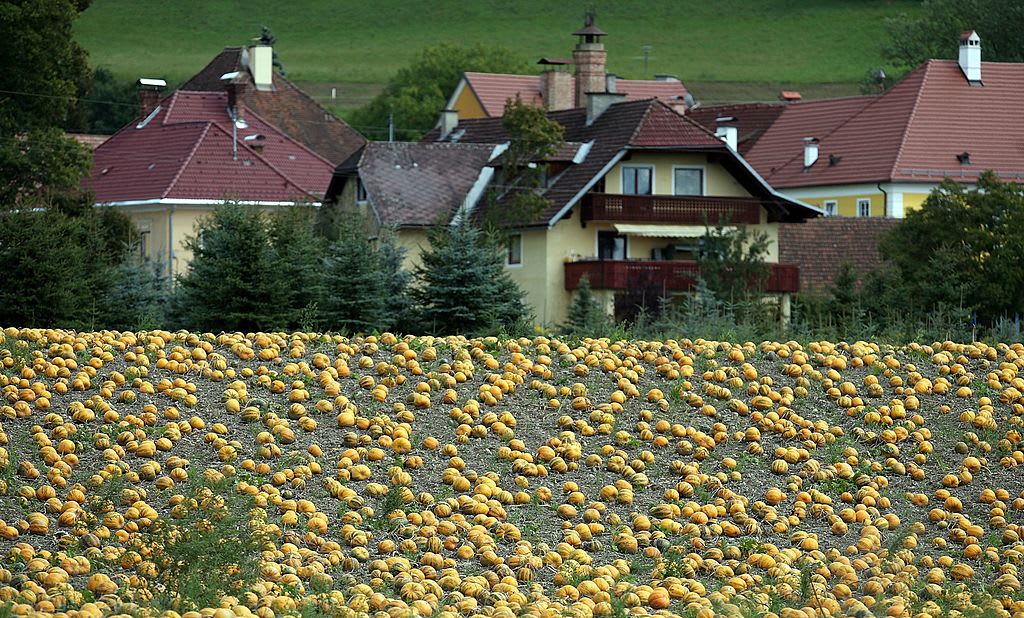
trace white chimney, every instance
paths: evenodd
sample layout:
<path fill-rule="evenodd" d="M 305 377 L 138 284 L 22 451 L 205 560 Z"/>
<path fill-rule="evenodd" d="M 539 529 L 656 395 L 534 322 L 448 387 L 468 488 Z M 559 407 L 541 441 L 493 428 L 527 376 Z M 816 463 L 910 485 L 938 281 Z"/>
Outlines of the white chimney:
<path fill-rule="evenodd" d="M 605 77 L 605 91 L 609 93 L 617 93 L 617 76 L 613 73 L 607 73 Z"/>
<path fill-rule="evenodd" d="M 817 161 L 819 154 L 819 143 L 816 137 L 806 137 L 803 139 L 804 143 L 804 168 L 809 168 Z"/>
<path fill-rule="evenodd" d="M 960 38 L 959 59 L 959 65 L 969 83 L 973 85 L 981 84 L 982 79 L 981 70 L 981 53 L 980 38 L 974 30 L 970 30 L 963 33 Z"/>
<path fill-rule="evenodd" d="M 732 116 L 724 116 L 716 119 L 716 136 L 718 137 L 729 146 L 729 148 L 735 151 L 738 147 L 738 128 L 735 124 L 737 119 Z"/>
<path fill-rule="evenodd" d="M 273 50 L 271 46 L 261 45 L 256 45 L 251 50 L 250 68 L 255 86 L 257 90 L 267 91 L 272 89 L 273 77 Z"/>
<path fill-rule="evenodd" d="M 459 118 L 458 111 L 446 109 L 441 112 L 438 126 L 440 130 L 438 141 L 443 141 L 457 128 Z"/>

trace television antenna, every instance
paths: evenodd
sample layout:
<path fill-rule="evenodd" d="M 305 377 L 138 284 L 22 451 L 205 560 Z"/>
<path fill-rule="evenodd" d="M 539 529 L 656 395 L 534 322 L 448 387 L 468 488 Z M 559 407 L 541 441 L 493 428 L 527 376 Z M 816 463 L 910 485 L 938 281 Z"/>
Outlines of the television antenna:
<path fill-rule="evenodd" d="M 641 55 L 632 58 L 644 61 L 643 62 L 643 77 L 647 78 L 649 74 L 648 72 L 649 60 L 656 59 L 651 53 L 653 50 L 653 44 L 646 43 L 641 46 Z"/>

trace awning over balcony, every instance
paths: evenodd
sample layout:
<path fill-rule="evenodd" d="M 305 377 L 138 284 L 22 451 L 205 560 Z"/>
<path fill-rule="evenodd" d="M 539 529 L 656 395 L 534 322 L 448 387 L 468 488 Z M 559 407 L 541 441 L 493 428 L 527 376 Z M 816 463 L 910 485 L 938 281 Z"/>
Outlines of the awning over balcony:
<path fill-rule="evenodd" d="M 706 226 L 700 225 L 643 224 L 630 224 L 618 223 L 613 225 L 618 233 L 637 236 L 667 238 L 698 238 L 704 236 L 707 230 Z M 722 229 L 730 231 L 736 229 L 735 226 L 723 226 Z"/>

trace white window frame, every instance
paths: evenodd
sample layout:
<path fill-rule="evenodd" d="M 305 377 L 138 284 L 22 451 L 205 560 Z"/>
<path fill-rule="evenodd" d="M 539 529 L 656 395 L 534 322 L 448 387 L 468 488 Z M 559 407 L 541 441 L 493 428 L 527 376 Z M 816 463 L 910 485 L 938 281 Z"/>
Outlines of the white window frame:
<path fill-rule="evenodd" d="M 357 204 L 365 204 L 368 200 L 368 194 L 365 185 L 361 179 L 358 175 L 356 178 L 355 199 Z"/>
<path fill-rule="evenodd" d="M 871 198 L 858 198 L 856 201 L 856 217 L 871 217 Z M 861 214 L 862 207 L 867 207 L 867 214 Z"/>
<path fill-rule="evenodd" d="M 523 247 L 523 233 L 513 233 L 509 235 L 506 247 L 505 264 L 507 267 L 514 268 L 519 268 L 523 266 L 523 260 L 524 256 Z M 513 244 L 512 240 L 516 238 L 518 239 L 518 260 L 513 262 Z"/>
<path fill-rule="evenodd" d="M 625 195 L 654 195 L 656 188 L 656 166 L 644 164 L 636 164 L 634 165 L 622 165 L 620 173 L 620 194 Z M 625 174 L 627 169 L 646 169 L 650 171 L 650 178 L 651 192 L 648 194 L 642 194 L 634 193 L 632 194 L 626 193 L 625 186 Z"/>
<path fill-rule="evenodd" d="M 838 200 L 824 200 L 822 207 L 825 212 L 825 216 L 838 216 Z"/>
<path fill-rule="evenodd" d="M 701 172 L 701 192 L 698 196 L 707 196 L 707 170 L 706 166 L 700 165 L 680 165 L 672 167 L 671 187 L 672 195 L 678 195 L 676 191 L 676 170 L 697 170 Z"/>

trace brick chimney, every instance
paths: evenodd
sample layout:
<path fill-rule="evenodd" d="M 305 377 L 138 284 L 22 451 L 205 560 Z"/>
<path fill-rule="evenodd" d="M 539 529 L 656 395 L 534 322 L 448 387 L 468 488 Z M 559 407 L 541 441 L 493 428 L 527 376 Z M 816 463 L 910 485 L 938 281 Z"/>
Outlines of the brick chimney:
<path fill-rule="evenodd" d="M 554 111 L 574 108 L 573 77 L 566 68 L 573 63 L 569 60 L 554 58 L 543 58 L 537 63 L 545 66 L 540 78 L 540 89 L 542 101 L 549 111 Z"/>
<path fill-rule="evenodd" d="M 166 81 L 161 79 L 147 78 L 140 78 L 136 83 L 138 95 L 139 107 L 139 113 L 142 118 L 148 117 L 159 104 L 162 92 L 166 87 Z"/>
<path fill-rule="evenodd" d="M 587 12 L 583 28 L 573 33 L 579 40 L 573 52 L 573 59 L 576 66 L 575 83 L 576 88 L 575 99 L 575 107 L 587 107 L 587 94 L 593 92 L 604 92 L 606 85 L 605 77 L 607 54 L 599 38 L 607 34 L 594 25 L 594 12 Z"/>

